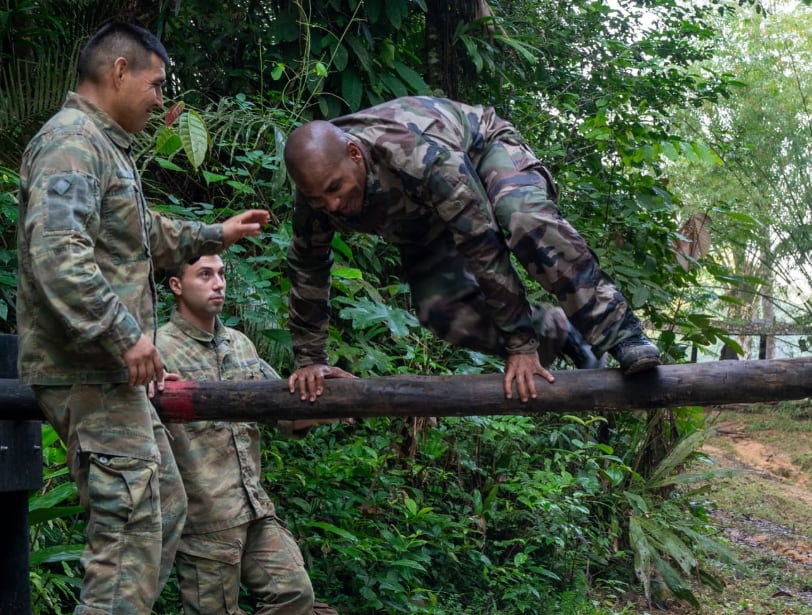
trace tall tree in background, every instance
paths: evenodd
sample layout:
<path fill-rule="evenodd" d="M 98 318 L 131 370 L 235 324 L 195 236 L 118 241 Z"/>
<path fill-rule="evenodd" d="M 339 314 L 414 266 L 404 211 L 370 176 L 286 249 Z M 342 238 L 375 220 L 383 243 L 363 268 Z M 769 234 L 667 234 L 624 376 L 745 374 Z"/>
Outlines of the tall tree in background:
<path fill-rule="evenodd" d="M 713 218 L 713 234 L 720 258 L 743 276 L 733 285 L 718 290 L 721 295 L 727 292 L 734 300 L 721 305 L 725 317 L 738 321 L 765 320 L 810 322 L 812 318 L 812 213 L 809 207 L 812 196 L 812 62 L 812 7 L 794 2 L 774 2 L 767 12 L 750 7 L 736 19 L 725 22 L 720 46 L 710 64 L 715 70 L 735 73 L 741 84 L 730 97 L 687 114 L 687 126 L 712 144 L 725 161 L 723 165 L 693 167 L 674 174 L 689 210 L 705 212 Z M 756 233 L 747 232 L 756 224 L 759 228 Z M 739 338 L 746 350 L 748 338 Z M 768 345 L 767 356 L 771 357 L 774 349 Z M 758 350 L 749 348 L 751 357 Z"/>

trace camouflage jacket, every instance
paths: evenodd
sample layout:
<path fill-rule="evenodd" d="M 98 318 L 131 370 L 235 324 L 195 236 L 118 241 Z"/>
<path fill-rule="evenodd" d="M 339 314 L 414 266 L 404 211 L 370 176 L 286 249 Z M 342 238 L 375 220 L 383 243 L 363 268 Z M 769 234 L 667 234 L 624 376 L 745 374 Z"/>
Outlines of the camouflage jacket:
<path fill-rule="evenodd" d="M 62 109 L 41 128 L 24 151 L 20 174 L 20 205 L 17 234 L 19 265 L 18 291 L 19 375 L 25 384 L 60 385 L 79 383 L 127 382 L 128 376 L 122 356 L 144 334 L 152 339 L 155 329 L 156 291 L 152 266 L 174 267 L 198 253 L 214 254 L 222 249 L 223 226 L 167 220 L 147 208 L 138 172 L 131 154 L 132 137 L 106 114 L 78 95 L 70 92 Z"/>
<path fill-rule="evenodd" d="M 186 423 L 166 424 L 172 435 L 171 444 L 187 492 L 188 510 L 184 533 L 204 533 L 233 527 L 274 513 L 274 506 L 260 484 L 260 432 L 255 424 L 220 421 L 195 421 Z M 169 322 L 160 327 L 157 336 L 157 345 L 168 371 L 180 375 L 184 381 L 206 381 L 273 379 L 280 378 L 274 369 L 258 356 L 254 345 L 244 334 L 224 326 L 217 318 L 214 334 L 201 330 L 174 311 Z"/>
<path fill-rule="evenodd" d="M 402 249 L 416 253 L 443 233 L 449 232 L 487 298 L 493 320 L 504 333 L 509 353 L 533 353 L 538 343 L 530 321 L 530 308 L 520 278 L 510 262 L 510 256 L 481 178 L 476 171 L 479 159 L 489 145 L 498 140 L 524 146 L 521 136 L 490 107 L 470 106 L 441 98 L 403 97 L 332 121 L 365 149 L 367 174 L 366 197 L 361 214 L 350 218 L 309 207 L 297 193 L 288 259 L 291 280 L 290 322 L 297 367 L 327 362 L 326 350 L 333 234 L 337 231 L 357 231 L 377 234 Z M 547 177 L 554 192 L 551 176 L 527 149 L 529 163 Z"/>

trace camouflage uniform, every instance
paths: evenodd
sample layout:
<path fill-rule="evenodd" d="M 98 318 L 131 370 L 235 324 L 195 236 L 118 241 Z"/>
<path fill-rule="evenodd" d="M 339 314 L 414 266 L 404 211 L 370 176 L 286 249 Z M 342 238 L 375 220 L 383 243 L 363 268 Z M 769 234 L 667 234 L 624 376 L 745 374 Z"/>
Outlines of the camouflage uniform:
<path fill-rule="evenodd" d="M 242 613 L 238 605 L 241 578 L 247 588 L 258 600 L 256 615 L 312 613 L 313 589 L 300 551 L 292 536 L 275 515 L 274 506 L 260 484 L 260 432 L 255 424 L 217 421 L 199 421 L 182 424 L 168 424 L 172 437 L 171 445 L 188 495 L 188 514 L 176 560 L 185 615 Z M 279 378 L 278 374 L 259 357 L 252 342 L 242 333 L 226 327 L 217 318 L 214 334 L 199 329 L 174 311 L 169 322 L 158 329 L 157 345 L 169 371 L 191 381 L 246 380 Z"/>
<path fill-rule="evenodd" d="M 377 234 L 399 247 L 405 276 L 421 323 L 451 343 L 501 355 L 540 352 L 544 362 L 543 336 L 553 336 L 552 345 L 559 348 L 566 334 L 566 320 L 559 315 L 544 316 L 541 306 L 530 306 L 522 283 L 509 258 L 513 253 L 531 277 L 556 296 L 568 319 L 600 355 L 628 335 L 621 324 L 628 310 L 628 303 L 602 271 L 589 247 L 558 211 L 556 190 L 549 171 L 539 162 L 512 125 L 496 116 L 492 108 L 467 105 L 439 98 L 404 97 L 332 121 L 364 150 L 367 174 L 366 197 L 362 212 L 352 218 L 312 208 L 297 194 L 289 256 L 291 275 L 290 324 L 298 367 L 327 361 L 325 350 L 332 256 L 331 243 L 334 231 L 357 231 Z"/>
<path fill-rule="evenodd" d="M 149 613 L 169 573 L 187 510 L 182 483 L 163 428 L 143 387 L 130 387 L 122 356 L 143 334 L 154 336 L 156 296 L 152 265 L 175 266 L 198 253 L 215 253 L 223 248 L 223 226 L 171 221 L 154 214 L 146 206 L 137 169 L 131 156 L 132 137 L 106 114 L 75 93 L 70 93 L 62 109 L 40 129 L 25 150 L 20 173 L 20 206 L 17 237 L 19 261 L 18 297 L 19 379 L 32 387 L 45 414 L 69 449 L 68 464 L 88 513 L 87 544 L 82 558 L 85 574 L 76 614 Z"/>

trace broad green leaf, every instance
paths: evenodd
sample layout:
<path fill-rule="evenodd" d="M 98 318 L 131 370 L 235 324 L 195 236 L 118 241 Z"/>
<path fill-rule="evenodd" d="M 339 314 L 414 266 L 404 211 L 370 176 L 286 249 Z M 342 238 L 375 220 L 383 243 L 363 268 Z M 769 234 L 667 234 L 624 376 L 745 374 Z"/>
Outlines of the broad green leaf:
<path fill-rule="evenodd" d="M 680 599 L 690 603 L 694 607 L 699 607 L 699 602 L 681 575 L 655 550 L 652 554 L 655 568 L 666 585 L 671 592 Z"/>
<path fill-rule="evenodd" d="M 639 523 L 639 517 L 635 515 L 629 519 L 629 535 L 630 543 L 633 553 L 635 574 L 644 587 L 644 594 L 647 599 L 651 599 L 651 568 L 652 550 Z"/>
<path fill-rule="evenodd" d="M 290 345 L 292 339 L 290 332 L 286 329 L 264 329 L 261 334 L 265 338 L 282 345 Z"/>
<path fill-rule="evenodd" d="M 385 11 L 387 18 L 397 31 L 401 28 L 401 24 L 402 16 L 408 14 L 408 4 L 403 0 L 386 0 L 385 5 Z"/>
<path fill-rule="evenodd" d="M 254 195 L 255 193 L 253 186 L 245 183 L 234 180 L 227 180 L 225 183 L 233 188 L 237 192 L 245 194 Z"/>
<path fill-rule="evenodd" d="M 39 509 L 29 512 L 28 519 L 31 526 L 35 525 L 58 518 L 69 518 L 82 513 L 85 508 L 76 504 L 75 506 L 55 506 Z"/>
<path fill-rule="evenodd" d="M 380 76 L 381 81 L 389 92 L 391 92 L 394 97 L 400 97 L 408 95 L 408 91 L 402 81 L 392 74 L 386 73 L 382 73 Z"/>
<path fill-rule="evenodd" d="M 333 49 L 332 60 L 333 67 L 340 72 L 345 70 L 349 61 L 349 54 L 346 48 L 339 42 L 335 44 Z"/>
<path fill-rule="evenodd" d="M 514 38 L 503 36 L 495 36 L 494 39 L 518 52 L 524 59 L 527 63 L 532 65 L 536 63 L 538 59 L 537 56 L 538 50 L 532 46 L 526 44 Z"/>
<path fill-rule="evenodd" d="M 313 521 L 308 521 L 303 524 L 307 527 L 316 528 L 337 535 L 352 543 L 357 543 L 358 539 L 354 534 L 327 522 Z"/>
<path fill-rule="evenodd" d="M 166 127 L 162 127 L 159 131 L 156 137 L 156 145 L 155 149 L 157 153 L 163 156 L 170 156 L 176 152 L 182 147 L 182 143 L 180 137 L 173 129 Z"/>
<path fill-rule="evenodd" d="M 641 514 L 647 514 L 649 510 L 648 506 L 644 499 L 638 494 L 628 491 L 624 491 L 624 495 L 627 500 L 636 513 Z"/>
<path fill-rule="evenodd" d="M 361 81 L 357 74 L 351 70 L 345 70 L 341 76 L 342 95 L 351 111 L 357 111 L 361 106 L 363 90 Z"/>
<path fill-rule="evenodd" d="M 29 512 L 40 509 L 52 507 L 57 505 L 67 500 L 77 498 L 77 489 L 74 481 L 68 481 L 50 489 L 43 494 L 32 495 L 29 499 Z"/>
<path fill-rule="evenodd" d="M 353 256 L 352 250 L 350 247 L 339 233 L 336 233 L 333 237 L 331 245 L 333 249 L 344 257 L 348 260 L 352 260 Z"/>
<path fill-rule="evenodd" d="M 228 176 L 220 174 L 207 171 L 202 172 L 205 182 L 209 185 L 223 181 L 229 178 Z"/>
<path fill-rule="evenodd" d="M 704 430 L 698 430 L 680 439 L 672 448 L 670 452 L 662 459 L 652 473 L 648 481 L 649 488 L 657 488 L 661 481 L 667 479 L 671 473 L 687 462 L 694 452 L 700 449 L 707 436 L 708 432 Z"/>
<path fill-rule="evenodd" d="M 723 164 L 723 160 L 710 148 L 704 143 L 698 142 L 693 144 L 692 143 L 693 150 L 697 155 L 700 160 L 706 163 L 717 164 Z"/>
<path fill-rule="evenodd" d="M 163 169 L 181 172 L 185 172 L 185 170 L 170 160 L 165 158 L 157 157 L 153 160 Z"/>
<path fill-rule="evenodd" d="M 760 227 L 764 224 L 758 219 L 746 213 L 740 212 L 735 212 L 729 211 L 724 213 L 725 216 L 733 220 L 746 223 L 755 226 Z"/>
<path fill-rule="evenodd" d="M 649 300 L 650 294 L 648 288 L 641 286 L 639 286 L 634 289 L 632 296 L 632 303 L 633 307 L 638 308 L 644 306 Z"/>
<path fill-rule="evenodd" d="M 177 130 L 183 145 L 184 150 L 190 162 L 195 169 L 199 168 L 204 161 L 208 150 L 209 136 L 202 118 L 196 110 L 188 110 L 182 114 L 178 121 Z"/>
<path fill-rule="evenodd" d="M 332 275 L 334 278 L 349 279 L 363 279 L 363 273 L 360 269 L 356 268 L 344 267 L 337 267 L 332 270 Z"/>
<path fill-rule="evenodd" d="M 345 40 L 354 53 L 356 60 L 360 62 L 364 70 L 369 76 L 372 79 L 378 77 L 368 52 L 359 38 L 355 36 L 348 36 Z"/>
<path fill-rule="evenodd" d="M 32 567 L 38 566 L 45 563 L 51 563 L 73 561 L 78 561 L 84 550 L 84 544 L 66 544 L 62 545 L 57 545 L 32 551 L 29 560 Z"/>
<path fill-rule="evenodd" d="M 646 534 L 649 544 L 655 543 L 662 554 L 666 555 L 677 563 L 685 574 L 691 574 L 698 564 L 697 560 L 690 548 L 686 545 L 684 541 L 667 527 L 655 520 L 643 517 L 637 518 L 642 529 Z"/>
<path fill-rule="evenodd" d="M 677 149 L 673 143 L 669 141 L 662 141 L 660 145 L 662 153 L 665 157 L 673 161 L 679 160 L 679 153 Z"/>
<path fill-rule="evenodd" d="M 406 508 L 412 516 L 416 515 L 417 511 L 417 503 L 411 498 L 406 497 L 404 501 L 404 504 Z"/>
<path fill-rule="evenodd" d="M 419 562 L 412 560 L 400 559 L 392 562 L 389 565 L 397 567 L 415 569 L 413 570 L 425 571 L 425 567 Z"/>
<path fill-rule="evenodd" d="M 409 87 L 414 94 L 424 94 L 429 92 L 429 87 L 420 75 L 412 69 L 400 61 L 394 61 L 394 67 L 398 75 Z"/>
<path fill-rule="evenodd" d="M 354 301 L 354 307 L 346 307 L 340 310 L 339 314 L 341 318 L 351 319 L 354 327 L 361 329 L 366 329 L 381 324 L 385 324 L 394 338 L 398 339 L 407 336 L 412 328 L 416 328 L 419 323 L 414 315 L 402 309 L 382 303 L 375 303 L 366 298 L 362 298 Z"/>

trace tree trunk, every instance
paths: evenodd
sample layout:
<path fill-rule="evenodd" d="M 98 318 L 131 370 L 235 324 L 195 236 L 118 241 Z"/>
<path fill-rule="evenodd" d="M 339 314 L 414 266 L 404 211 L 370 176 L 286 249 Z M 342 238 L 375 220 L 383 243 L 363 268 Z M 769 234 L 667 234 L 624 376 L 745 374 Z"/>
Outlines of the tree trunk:
<path fill-rule="evenodd" d="M 439 0 L 427 0 L 426 4 L 427 8 L 425 33 L 426 65 L 426 82 L 432 89 L 447 97 L 454 99 L 458 98 L 460 82 L 464 73 L 463 67 L 468 66 L 464 51 L 455 40 L 455 33 L 459 23 L 469 23 L 476 18 L 477 8 L 477 0 L 466 0 L 462 2 L 446 2 Z"/>
<path fill-rule="evenodd" d="M 286 380 L 229 382 L 167 382 L 166 391 L 153 400 L 164 421 L 175 422 L 209 419 L 259 421 L 269 420 L 392 416 L 455 416 L 501 414 L 508 415 L 529 415 L 547 412 L 573 412 L 601 413 L 692 405 L 711 405 L 800 399 L 812 396 L 812 357 L 763 361 L 724 361 L 662 366 L 652 371 L 625 378 L 617 369 L 555 371 L 556 382 L 550 385 L 538 379 L 539 397 L 526 403 L 502 397 L 502 374 L 446 376 L 404 376 L 358 379 L 327 380 L 324 394 L 314 403 L 305 402 L 288 392 Z M 41 419 L 31 391 L 14 380 L 0 380 L 0 406 L 6 419 Z"/>

